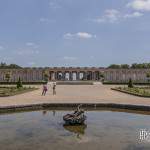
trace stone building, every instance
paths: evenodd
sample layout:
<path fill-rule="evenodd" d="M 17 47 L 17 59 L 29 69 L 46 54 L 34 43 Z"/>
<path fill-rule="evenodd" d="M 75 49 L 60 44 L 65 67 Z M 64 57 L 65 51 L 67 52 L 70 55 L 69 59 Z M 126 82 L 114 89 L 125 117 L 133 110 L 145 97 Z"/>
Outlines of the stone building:
<path fill-rule="evenodd" d="M 0 80 L 1 82 L 5 81 L 5 78 L 6 74 L 10 74 L 10 81 L 14 82 L 18 81 L 19 76 L 23 82 L 31 82 L 42 81 L 43 79 L 43 69 L 37 69 L 39 68 L 35 69 L 29 68 L 25 68 L 23 69 L 0 69 Z"/>
<path fill-rule="evenodd" d="M 13 69 L 0 69 L 0 80 L 1 82 L 6 81 L 5 77 L 9 72 L 10 76 L 10 81 L 15 82 L 17 81 L 19 77 L 20 77 L 23 82 L 39 82 L 44 80 L 44 75 L 47 74 L 49 81 L 76 81 L 74 80 L 81 81 L 79 80 L 85 81 L 90 80 L 94 81 L 98 81 L 102 79 L 102 74 L 104 77 L 105 81 L 114 82 L 127 82 L 130 78 L 134 81 L 139 82 L 147 82 L 147 73 L 150 73 L 150 69 L 110 69 L 91 67 L 55 67 L 51 68 L 33 68 Z"/>
<path fill-rule="evenodd" d="M 105 69 L 104 73 L 105 79 L 106 81 L 119 82 L 125 82 L 129 81 L 130 77 L 134 82 L 147 82 L 147 74 L 150 73 L 150 69 Z"/>

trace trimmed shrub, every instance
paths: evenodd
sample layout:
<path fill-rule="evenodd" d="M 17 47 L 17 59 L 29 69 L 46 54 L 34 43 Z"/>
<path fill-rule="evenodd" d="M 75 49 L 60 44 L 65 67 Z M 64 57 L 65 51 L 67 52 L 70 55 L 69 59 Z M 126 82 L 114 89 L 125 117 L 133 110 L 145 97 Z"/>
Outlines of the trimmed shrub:
<path fill-rule="evenodd" d="M 17 83 L 17 87 L 18 89 L 23 87 L 20 77 L 19 78 Z"/>
<path fill-rule="evenodd" d="M 133 88 L 134 87 L 133 84 L 131 77 L 129 80 L 128 86 L 129 88 Z"/>

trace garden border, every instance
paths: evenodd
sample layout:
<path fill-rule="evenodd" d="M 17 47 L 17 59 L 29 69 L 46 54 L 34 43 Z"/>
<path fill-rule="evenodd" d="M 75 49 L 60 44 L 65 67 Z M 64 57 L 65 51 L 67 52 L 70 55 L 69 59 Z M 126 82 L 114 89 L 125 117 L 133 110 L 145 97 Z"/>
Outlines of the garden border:
<path fill-rule="evenodd" d="M 130 92 L 123 90 L 115 88 L 111 88 L 111 90 L 112 90 L 120 92 L 127 94 L 129 94 L 135 96 L 146 98 L 150 98 L 150 96 L 145 96 L 138 94 Z"/>

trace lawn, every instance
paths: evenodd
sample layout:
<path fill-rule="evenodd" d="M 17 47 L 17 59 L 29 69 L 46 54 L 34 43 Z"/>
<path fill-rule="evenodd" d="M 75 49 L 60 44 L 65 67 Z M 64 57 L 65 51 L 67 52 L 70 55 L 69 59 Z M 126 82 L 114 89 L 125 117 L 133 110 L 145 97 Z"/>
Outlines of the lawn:
<path fill-rule="evenodd" d="M 33 87 L 31 88 L 32 87 L 27 87 L 19 88 L 19 89 L 13 86 L 8 86 L 10 87 L 0 87 L 0 97 L 4 97 L 11 96 L 24 93 L 32 91 L 38 89 Z"/>
<path fill-rule="evenodd" d="M 112 88 L 112 90 L 114 90 L 125 93 L 137 96 L 144 97 L 150 97 L 150 87 L 135 87 L 131 88 L 127 87 L 115 87 L 117 88 Z"/>

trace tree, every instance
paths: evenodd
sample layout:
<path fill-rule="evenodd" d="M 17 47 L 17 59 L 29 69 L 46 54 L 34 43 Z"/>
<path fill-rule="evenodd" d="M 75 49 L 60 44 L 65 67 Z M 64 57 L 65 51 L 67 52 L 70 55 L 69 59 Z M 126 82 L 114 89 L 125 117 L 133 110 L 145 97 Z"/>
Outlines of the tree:
<path fill-rule="evenodd" d="M 9 66 L 8 64 L 8 68 L 14 68 L 16 69 L 23 68 L 18 65 L 14 64 L 10 64 Z"/>
<path fill-rule="evenodd" d="M 121 64 L 121 68 L 124 69 L 129 69 L 131 67 L 127 64 Z"/>
<path fill-rule="evenodd" d="M 143 63 L 139 64 L 135 63 L 131 65 L 131 68 L 134 69 L 146 69 L 150 68 L 150 63 Z"/>
<path fill-rule="evenodd" d="M 112 64 L 107 68 L 114 69 L 120 69 L 121 67 L 121 66 L 116 64 Z"/>
<path fill-rule="evenodd" d="M 104 74 L 100 74 L 100 78 L 104 78 Z"/>
<path fill-rule="evenodd" d="M 43 77 L 45 82 L 49 82 L 48 81 L 49 76 L 47 71 L 44 71 Z"/>
<path fill-rule="evenodd" d="M 150 72 L 146 74 L 147 79 L 148 83 L 150 82 Z"/>
<path fill-rule="evenodd" d="M 133 88 L 134 87 L 133 84 L 131 77 L 129 80 L 128 86 L 129 88 Z"/>
<path fill-rule="evenodd" d="M 17 82 L 17 87 L 18 89 L 23 87 L 20 76 Z"/>
<path fill-rule="evenodd" d="M 23 67 L 17 66 L 19 65 L 13 64 L 7 65 L 6 63 L 2 62 L 0 64 L 0 69 L 18 69 Z"/>
<path fill-rule="evenodd" d="M 0 67 L 1 69 L 2 67 L 2 69 L 6 67 L 8 65 L 5 63 L 1 62 Z"/>
<path fill-rule="evenodd" d="M 112 64 L 107 68 L 114 69 L 129 69 L 130 67 L 131 66 L 127 64 L 123 64 L 119 65 L 117 64 Z"/>
<path fill-rule="evenodd" d="M 102 81 L 104 81 L 104 75 L 105 74 L 101 73 L 100 72 L 99 77 L 101 80 Z"/>

